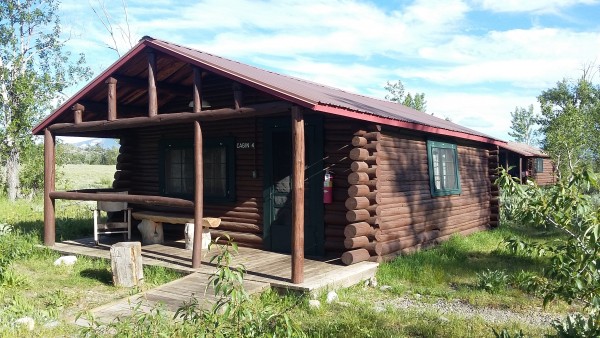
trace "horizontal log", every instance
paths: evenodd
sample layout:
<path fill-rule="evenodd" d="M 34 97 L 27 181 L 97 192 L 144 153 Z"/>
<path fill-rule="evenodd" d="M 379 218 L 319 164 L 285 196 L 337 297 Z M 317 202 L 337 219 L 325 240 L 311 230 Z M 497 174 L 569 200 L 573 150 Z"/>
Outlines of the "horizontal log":
<path fill-rule="evenodd" d="M 342 254 L 341 259 L 344 264 L 349 265 L 368 260 L 371 256 L 368 251 L 369 250 L 363 249 L 357 249 L 355 250 L 347 251 Z"/>
<path fill-rule="evenodd" d="M 367 237 L 375 235 L 375 230 L 369 223 L 365 222 L 359 222 L 357 223 L 352 223 L 345 226 L 344 230 L 344 234 L 346 238 L 352 238 L 362 236 L 367 236 Z"/>
<path fill-rule="evenodd" d="M 291 108 L 291 104 L 283 101 L 277 101 L 277 102 L 260 104 L 244 107 L 237 109 L 227 108 L 212 110 L 204 110 L 199 113 L 191 113 L 187 112 L 166 114 L 161 114 L 151 117 L 136 117 L 119 119 L 112 121 L 105 120 L 99 121 L 88 121 L 77 124 L 71 123 L 61 123 L 53 124 L 47 128 L 57 135 L 66 135 L 72 133 L 77 133 L 95 131 L 100 131 L 154 126 L 197 121 L 209 121 L 268 115 L 287 111 Z"/>
<path fill-rule="evenodd" d="M 227 231 L 240 232 L 247 232 L 251 233 L 262 234 L 263 230 L 261 226 L 254 224 L 235 222 L 224 221 L 222 220 L 219 226 L 219 229 Z"/>
<path fill-rule="evenodd" d="M 377 157 L 376 153 L 371 154 L 368 149 L 360 148 L 355 148 L 349 151 L 349 158 L 356 161 L 360 161 L 375 162 Z"/>
<path fill-rule="evenodd" d="M 376 173 L 377 166 L 375 165 L 370 165 L 363 161 L 355 161 L 351 163 L 350 168 L 353 172 L 364 172 L 368 174 L 372 175 Z"/>
<path fill-rule="evenodd" d="M 369 141 L 365 138 L 361 136 L 354 136 L 352 139 L 351 144 L 355 147 L 361 147 L 365 146 L 368 142 Z"/>
<path fill-rule="evenodd" d="M 355 222 L 366 221 L 371 217 L 375 215 L 376 206 L 375 205 L 362 209 L 354 210 L 350 210 L 346 212 L 346 219 L 350 222 Z"/>
<path fill-rule="evenodd" d="M 350 249 L 362 248 L 366 248 L 369 245 L 370 241 L 368 237 L 364 236 L 358 236 L 360 237 L 347 238 L 344 240 L 344 244 L 345 248 Z"/>
<path fill-rule="evenodd" d="M 353 172 L 348 175 L 348 179 L 347 180 L 349 184 L 353 185 L 357 185 L 368 184 L 371 179 L 369 174 L 365 172 Z"/>
<path fill-rule="evenodd" d="M 366 197 L 349 197 L 345 202 L 345 206 L 348 210 L 352 210 L 368 208 L 371 204 L 371 201 Z"/>
<path fill-rule="evenodd" d="M 419 227 L 431 224 L 440 229 L 449 224 L 456 223 L 467 222 L 476 219 L 484 218 L 489 216 L 489 210 L 476 206 L 475 207 L 471 207 L 455 209 L 451 212 L 431 213 L 421 213 L 414 215 L 378 217 L 376 223 L 382 231 L 384 233 L 396 231 L 403 227 L 410 226 Z"/>
<path fill-rule="evenodd" d="M 192 201 L 181 199 L 168 197 L 127 194 L 107 193 L 93 193 L 66 191 L 55 191 L 50 193 L 50 198 L 57 199 L 91 201 L 100 201 L 123 202 L 147 205 L 158 205 L 178 207 L 194 207 L 194 203 Z"/>
<path fill-rule="evenodd" d="M 375 251 L 377 255 L 385 255 L 390 253 L 399 251 L 405 248 L 413 246 L 417 244 L 426 242 L 438 237 L 440 232 L 436 230 L 431 231 L 425 232 L 417 235 L 402 239 L 393 240 L 385 242 L 377 242 L 375 247 Z"/>
<path fill-rule="evenodd" d="M 362 197 L 373 198 L 371 197 L 376 194 L 375 193 L 374 191 L 373 193 L 368 185 L 350 185 L 347 190 L 348 194 L 348 196 L 353 197 Z"/>
<path fill-rule="evenodd" d="M 376 211 L 377 215 L 382 217 L 394 215 L 415 214 L 413 213 L 428 211 L 434 211 L 438 212 L 442 211 L 451 210 L 455 208 L 474 205 L 480 205 L 485 202 L 489 206 L 489 198 L 468 198 L 466 199 L 442 200 L 433 199 L 431 200 L 426 200 L 410 203 L 384 203 L 377 205 Z"/>
<path fill-rule="evenodd" d="M 225 231 L 218 229 L 211 229 L 211 237 L 214 238 L 221 237 L 225 237 L 226 234 L 230 236 L 233 241 L 237 243 L 243 243 L 262 244 L 263 240 L 261 236 L 256 234 L 238 232 L 230 231 Z"/>
<path fill-rule="evenodd" d="M 438 224 L 431 222 L 433 223 L 425 223 L 415 226 L 412 225 L 399 228 L 392 230 L 398 230 L 391 232 L 384 232 L 380 229 L 376 230 L 375 235 L 375 239 L 380 242 L 390 241 L 391 240 L 398 239 L 413 235 L 426 231 L 435 230 L 440 230 L 437 228 Z"/>

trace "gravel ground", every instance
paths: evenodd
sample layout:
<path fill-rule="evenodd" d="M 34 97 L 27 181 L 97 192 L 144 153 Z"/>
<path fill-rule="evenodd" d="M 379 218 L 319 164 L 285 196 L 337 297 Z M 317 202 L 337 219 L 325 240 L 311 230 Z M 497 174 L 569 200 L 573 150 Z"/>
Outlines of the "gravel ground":
<path fill-rule="evenodd" d="M 538 312 L 520 313 L 508 310 L 488 308 L 480 308 L 464 303 L 459 300 L 450 301 L 439 299 L 434 303 L 426 303 L 402 297 L 379 301 L 374 304 L 374 310 L 380 312 L 389 307 L 396 309 L 408 309 L 428 311 L 437 311 L 441 316 L 448 315 L 461 316 L 467 318 L 479 317 L 487 322 L 496 324 L 516 321 L 536 326 L 549 326 L 552 321 L 561 318 L 559 315 L 542 312 Z"/>

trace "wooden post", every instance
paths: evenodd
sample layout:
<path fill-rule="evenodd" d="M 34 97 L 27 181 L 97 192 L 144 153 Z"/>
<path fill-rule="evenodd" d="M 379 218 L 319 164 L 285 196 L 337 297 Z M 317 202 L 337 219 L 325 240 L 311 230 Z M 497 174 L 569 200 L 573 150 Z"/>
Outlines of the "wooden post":
<path fill-rule="evenodd" d="M 73 105 L 71 109 L 73 110 L 74 114 L 74 122 L 75 124 L 79 124 L 82 123 L 83 119 L 83 113 L 85 109 L 86 108 L 82 105 L 78 103 L 74 105 Z"/>
<path fill-rule="evenodd" d="M 53 246 L 55 243 L 55 201 L 50 197 L 50 193 L 55 190 L 55 137 L 47 128 L 44 131 L 44 244 L 47 246 Z"/>
<path fill-rule="evenodd" d="M 240 83 L 234 82 L 232 86 L 234 97 L 234 105 L 235 109 L 240 109 L 240 106 L 241 108 L 243 103 L 242 98 L 242 92 Z"/>
<path fill-rule="evenodd" d="M 202 72 L 200 68 L 197 67 L 193 67 L 194 71 L 193 94 L 193 112 L 196 113 L 200 113 L 202 109 L 202 95 L 201 97 L 202 91 L 201 93 L 202 79 L 201 74 Z"/>
<path fill-rule="evenodd" d="M 202 140 L 202 133 L 201 126 L 199 121 L 194 121 L 194 171 L 195 175 L 194 204 L 194 237 L 192 257 L 192 268 L 199 268 L 201 264 L 202 242 L 203 207 L 203 163 Z"/>
<path fill-rule="evenodd" d="M 108 121 L 113 121 L 117 119 L 117 108 L 116 87 L 117 81 L 114 77 L 110 77 L 105 81 L 108 85 L 108 95 L 107 99 L 108 103 Z"/>
<path fill-rule="evenodd" d="M 518 165 L 519 171 L 519 179 L 520 183 L 523 183 L 523 177 L 524 179 L 523 170 L 523 158 L 521 157 L 519 157 L 519 167 Z"/>
<path fill-rule="evenodd" d="M 291 110 L 292 120 L 292 136 L 293 158 L 293 169 L 292 214 L 292 270 L 291 277 L 292 283 L 297 284 L 302 283 L 304 279 L 303 273 L 304 261 L 304 181 L 305 159 L 305 146 L 304 123 L 303 114 L 299 107 L 293 106 Z"/>
<path fill-rule="evenodd" d="M 111 264 L 114 286 L 127 287 L 140 286 L 143 282 L 143 268 L 140 242 L 121 242 L 111 246 L 110 250 Z"/>
<path fill-rule="evenodd" d="M 151 117 L 158 115 L 158 110 L 157 93 L 155 75 L 156 77 L 156 58 L 154 52 L 150 51 L 147 53 L 148 63 L 148 116 Z"/>

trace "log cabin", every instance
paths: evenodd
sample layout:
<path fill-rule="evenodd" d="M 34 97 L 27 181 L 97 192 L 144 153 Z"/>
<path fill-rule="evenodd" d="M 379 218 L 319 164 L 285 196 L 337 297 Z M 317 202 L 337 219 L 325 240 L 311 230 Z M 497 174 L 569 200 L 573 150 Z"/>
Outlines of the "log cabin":
<path fill-rule="evenodd" d="M 498 189 L 493 185 L 501 147 L 507 143 L 471 129 L 395 103 L 364 96 L 255 67 L 151 37 L 145 38 L 36 126 L 32 133 L 44 136 L 45 162 L 44 209 L 44 243 L 51 246 L 55 243 L 55 199 L 123 201 L 131 204 L 135 211 L 186 214 L 195 220 L 195 235 L 199 235 L 203 216 L 222 219 L 216 235 L 228 234 L 240 245 L 291 254 L 292 282 L 302 283 L 304 255 L 334 254 L 347 265 L 367 260 L 380 262 L 444 240 L 455 234 L 468 234 L 498 224 Z M 80 136 L 119 139 L 120 149 L 113 185 L 114 190 L 127 191 L 126 195 L 105 191 L 55 191 L 55 136 Z M 200 265 L 201 247 L 195 236 L 192 258 L 192 268 Z"/>
<path fill-rule="evenodd" d="M 538 148 L 524 143 L 508 142 L 501 147 L 499 156 L 500 164 L 512 176 L 520 179 L 521 183 L 525 183 L 527 179 L 535 181 L 540 186 L 545 186 L 555 184 L 557 178 L 556 171 L 556 167 L 550 156 Z"/>

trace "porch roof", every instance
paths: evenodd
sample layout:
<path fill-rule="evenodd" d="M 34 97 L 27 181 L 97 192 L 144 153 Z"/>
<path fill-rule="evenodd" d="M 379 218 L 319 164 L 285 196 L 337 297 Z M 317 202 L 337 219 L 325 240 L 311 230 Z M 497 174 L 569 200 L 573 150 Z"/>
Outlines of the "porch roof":
<path fill-rule="evenodd" d="M 199 67 L 209 72 L 234 81 L 274 97 L 306 108 L 318 112 L 343 116 L 376 123 L 454 137 L 501 145 L 505 145 L 505 142 L 479 132 L 396 103 L 348 92 L 343 90 L 302 79 L 269 71 L 183 46 L 145 36 L 139 43 L 38 125 L 33 130 L 33 134 L 41 134 L 44 128 L 52 124 L 65 121 L 61 115 L 70 113 L 70 108 L 80 100 L 89 96 L 100 87 L 104 88 L 105 81 L 115 74 L 123 73 L 126 65 L 131 66 L 130 60 L 139 60 L 146 50 L 153 49 L 176 60 Z"/>
<path fill-rule="evenodd" d="M 512 142 L 507 142 L 507 143 L 500 146 L 500 147 L 512 152 L 514 152 L 523 156 L 528 157 L 550 158 L 550 156 L 538 148 L 524 143 Z"/>

